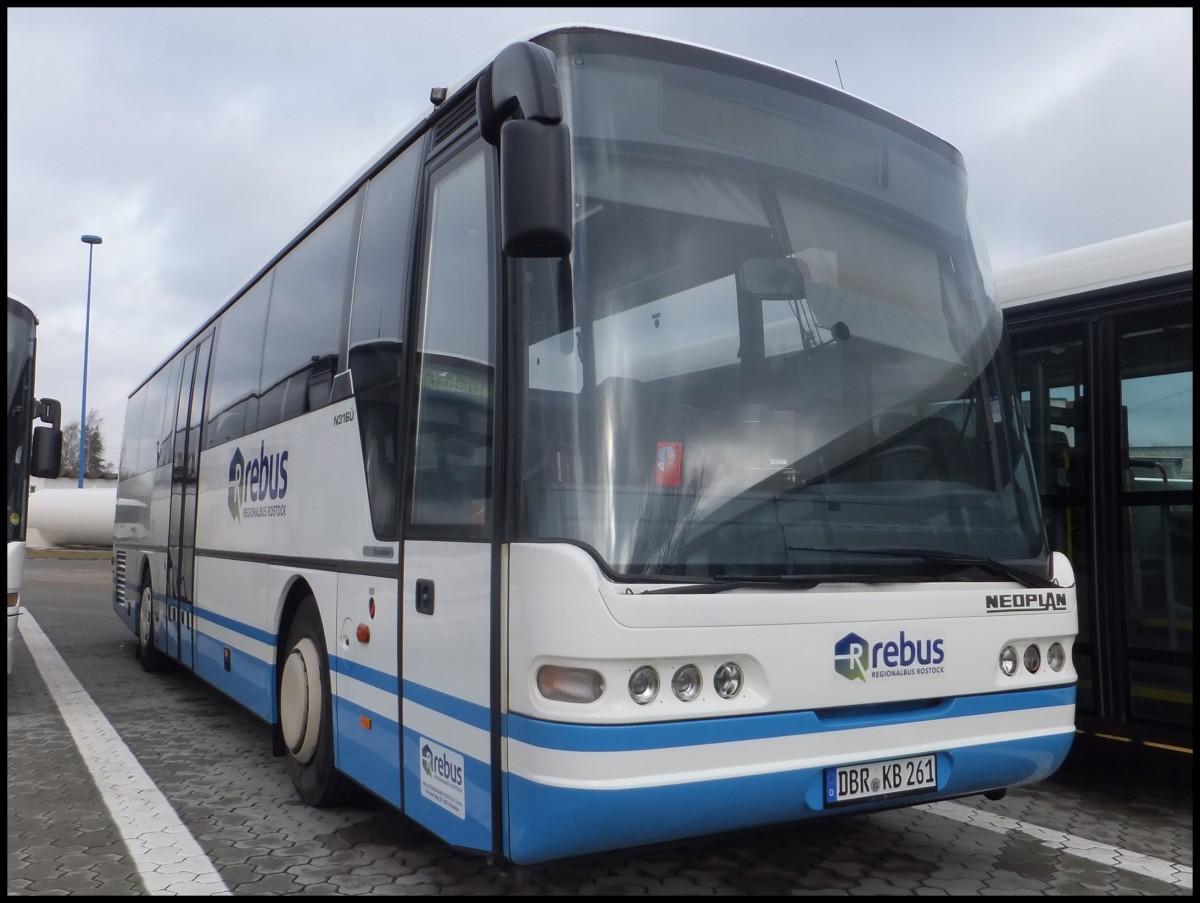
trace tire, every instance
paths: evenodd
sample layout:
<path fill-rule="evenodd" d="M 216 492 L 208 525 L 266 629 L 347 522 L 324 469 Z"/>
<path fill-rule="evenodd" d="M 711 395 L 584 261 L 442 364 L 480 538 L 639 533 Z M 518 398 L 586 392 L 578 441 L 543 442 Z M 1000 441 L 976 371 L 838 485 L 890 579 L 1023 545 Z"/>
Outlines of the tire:
<path fill-rule="evenodd" d="M 138 615 L 138 628 L 136 654 L 141 661 L 144 670 L 153 673 L 162 671 L 168 662 L 167 657 L 153 645 L 152 589 L 148 580 L 143 583 L 139 596 Z"/>
<path fill-rule="evenodd" d="M 352 782 L 334 768 L 332 713 L 332 699 L 326 646 L 315 601 L 310 596 L 303 601 L 289 630 L 279 681 L 279 723 L 290 775 L 300 798 L 309 805 L 320 808 L 347 801 L 352 792 Z"/>

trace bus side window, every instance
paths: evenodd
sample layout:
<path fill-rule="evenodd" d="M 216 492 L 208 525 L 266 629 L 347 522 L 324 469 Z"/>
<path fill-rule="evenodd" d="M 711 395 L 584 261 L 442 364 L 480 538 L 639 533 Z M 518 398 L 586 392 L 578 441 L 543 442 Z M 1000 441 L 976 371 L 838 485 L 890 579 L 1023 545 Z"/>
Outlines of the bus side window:
<path fill-rule="evenodd" d="M 328 360 L 338 358 L 353 265 L 353 243 L 358 224 L 362 192 L 346 202 L 279 262 L 271 292 L 262 362 L 259 429 L 296 417 L 311 409 L 310 403 L 321 400 L 320 392 L 309 393 L 310 382 L 319 382 L 321 374 L 333 375 Z M 327 404 L 330 396 L 325 390 L 322 403 Z"/>
<path fill-rule="evenodd" d="M 1071 487 L 1071 458 L 1072 450 L 1066 433 L 1060 430 L 1051 429 L 1049 435 L 1049 453 L 1050 457 L 1048 472 L 1053 475 L 1049 485 L 1046 491 L 1063 492 L 1068 491 Z"/>
<path fill-rule="evenodd" d="M 238 438 L 257 429 L 259 381 L 270 287 L 274 274 L 273 269 L 245 293 L 223 315 L 218 329 L 213 358 L 207 409 L 208 423 L 204 433 L 206 448 L 222 442 Z"/>
<path fill-rule="evenodd" d="M 416 179 L 420 165 L 420 144 L 411 146 L 368 183 L 360 238 L 350 321 L 348 363 L 353 378 L 367 492 L 374 534 L 383 541 L 398 538 L 399 478 L 402 417 L 404 346 L 411 253 L 411 226 L 413 221 Z"/>
<path fill-rule="evenodd" d="M 493 332 L 489 261 L 491 249 L 484 158 L 477 148 L 434 174 L 429 216 L 432 226 L 426 258 L 428 262 L 420 333 L 420 372 L 411 520 L 414 526 L 425 526 L 438 533 L 473 538 L 487 535 L 491 518 L 487 500 L 491 490 Z"/>

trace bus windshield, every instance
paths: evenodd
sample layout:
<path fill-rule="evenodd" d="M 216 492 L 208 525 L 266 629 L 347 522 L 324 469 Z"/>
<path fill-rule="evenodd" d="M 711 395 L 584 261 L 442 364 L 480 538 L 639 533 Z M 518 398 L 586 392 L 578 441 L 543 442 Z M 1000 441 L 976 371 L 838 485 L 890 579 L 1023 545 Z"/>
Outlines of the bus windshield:
<path fill-rule="evenodd" d="M 525 373 L 519 406 L 518 539 L 569 540 L 589 547 L 613 573 L 630 577 L 741 578 L 909 572 L 929 576 L 931 553 L 1000 560 L 1045 576 L 1049 554 L 986 258 L 975 241 L 972 203 L 958 152 L 939 140 L 832 89 L 735 59 L 696 65 L 690 48 L 645 41 L 617 55 L 602 35 L 575 33 L 555 38 L 573 153 L 576 234 L 568 272 L 554 261 L 523 261 L 518 276 Z"/>

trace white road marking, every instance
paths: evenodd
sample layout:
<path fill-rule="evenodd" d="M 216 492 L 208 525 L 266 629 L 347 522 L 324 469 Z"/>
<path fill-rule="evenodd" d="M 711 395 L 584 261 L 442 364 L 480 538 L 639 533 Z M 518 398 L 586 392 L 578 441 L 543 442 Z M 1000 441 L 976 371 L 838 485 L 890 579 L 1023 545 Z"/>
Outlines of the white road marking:
<path fill-rule="evenodd" d="M 1004 834 L 1016 831 L 1034 838 L 1053 849 L 1058 849 L 1075 856 L 1179 886 L 1192 889 L 1192 867 L 1182 865 L 1077 836 L 1049 829 L 1000 815 L 986 812 L 952 802 L 938 802 L 914 807 L 997 833 Z"/>
<path fill-rule="evenodd" d="M 147 892 L 153 895 L 232 895 L 219 873 L 159 789 L 142 768 L 138 760 L 81 685 L 29 612 L 23 610 L 19 628 L 23 639 L 56 704 L 132 858 Z"/>

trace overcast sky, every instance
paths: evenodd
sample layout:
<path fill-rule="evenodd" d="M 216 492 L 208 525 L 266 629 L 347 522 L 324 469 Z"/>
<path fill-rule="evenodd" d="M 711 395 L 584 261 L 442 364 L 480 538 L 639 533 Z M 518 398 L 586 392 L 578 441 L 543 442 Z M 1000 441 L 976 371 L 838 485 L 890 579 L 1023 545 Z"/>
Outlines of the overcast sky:
<path fill-rule="evenodd" d="M 80 420 L 88 250 L 80 235 L 99 234 L 93 262 L 87 400 L 103 417 L 106 459 L 117 462 L 127 394 L 156 364 L 270 258 L 387 142 L 430 110 L 429 89 L 458 83 L 511 40 L 553 25 L 578 22 L 622 27 L 702 44 L 763 61 L 838 87 L 885 108 L 940 136 L 963 152 L 993 267 L 1193 218 L 1193 12 L 1191 8 L 1066 9 L 660 8 L 169 9 L 9 8 L 8 23 L 8 289 L 29 303 L 41 319 L 37 394 L 62 401 L 65 423 Z"/>

